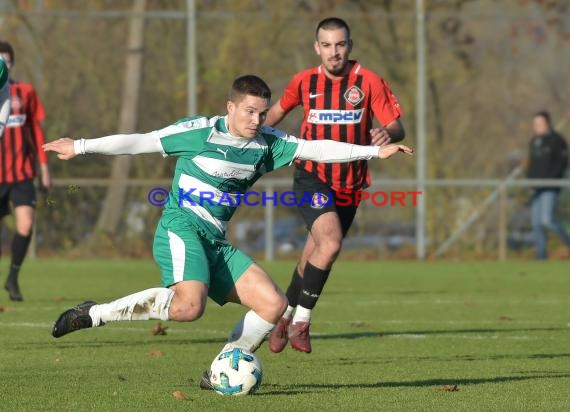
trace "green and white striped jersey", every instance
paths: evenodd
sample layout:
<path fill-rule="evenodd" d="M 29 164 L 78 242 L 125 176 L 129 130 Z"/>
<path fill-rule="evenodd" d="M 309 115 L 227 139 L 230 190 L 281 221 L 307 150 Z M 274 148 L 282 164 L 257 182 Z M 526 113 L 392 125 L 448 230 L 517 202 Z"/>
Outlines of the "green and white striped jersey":
<path fill-rule="evenodd" d="M 178 158 L 170 195 L 161 219 L 169 225 L 191 226 L 215 241 L 225 240 L 227 224 L 241 203 L 250 204 L 247 200 L 250 194 L 256 196 L 260 194 L 246 192 L 263 174 L 292 163 L 296 158 L 327 163 L 367 160 L 379 157 L 380 152 L 377 146 L 362 146 L 326 140 L 316 141 L 302 140 L 270 127 L 263 127 L 253 139 L 230 135 L 227 124 L 228 118 L 218 116 L 211 118 L 200 116 L 181 120 L 170 126 L 144 134 L 113 135 L 94 139 L 78 139 L 72 142 L 75 154 L 97 153 L 109 155 L 155 153 L 159 152 L 166 156 L 174 156 Z M 269 197 L 262 195 L 262 199 L 275 201 L 272 193 Z"/>
<path fill-rule="evenodd" d="M 7 66 L 4 60 L 0 56 L 0 138 L 3 138 L 4 131 L 10 115 L 10 98 L 9 75 L 9 71 Z"/>
<path fill-rule="evenodd" d="M 2 58 L 0 58 L 0 89 L 1 89 L 8 83 L 9 79 L 9 72 L 8 68 L 6 64 Z"/>
<path fill-rule="evenodd" d="M 289 164 L 293 161 L 300 146 L 299 140 L 281 131 L 265 126 L 255 138 L 240 138 L 229 134 L 226 117 L 217 116 L 212 118 L 198 116 L 179 120 L 172 126 L 162 130 L 173 134 L 161 134 L 160 141 L 165 155 L 177 157 L 176 169 L 168 202 L 163 213 L 163 218 L 182 218 L 180 224 L 190 224 L 209 236 L 219 240 L 225 239 L 226 224 L 232 217 L 240 203 L 240 198 L 263 174 Z"/>

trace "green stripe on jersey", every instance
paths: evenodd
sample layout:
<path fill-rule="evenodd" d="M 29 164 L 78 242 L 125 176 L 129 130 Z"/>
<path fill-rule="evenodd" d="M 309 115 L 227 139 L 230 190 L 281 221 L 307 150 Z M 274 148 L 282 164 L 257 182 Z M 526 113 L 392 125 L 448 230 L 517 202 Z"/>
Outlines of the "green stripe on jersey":
<path fill-rule="evenodd" d="M 275 129 L 266 127 L 254 138 L 244 138 L 232 136 L 227 129 L 227 118 L 218 116 L 209 119 L 205 117 L 199 116 L 180 120 L 174 124 L 178 126 L 175 133 L 160 138 L 164 152 L 168 155 L 178 157 L 169 201 L 164 212 L 165 216 L 180 217 L 180 223 L 186 225 L 190 223 L 211 237 L 220 240 L 225 238 L 226 225 L 235 212 L 240 201 L 239 196 L 244 193 L 264 174 L 289 164 L 294 160 L 299 144 L 299 140 Z"/>
<path fill-rule="evenodd" d="M 5 86 L 8 81 L 9 77 L 9 71 L 7 66 L 3 59 L 0 58 L 0 89 L 1 89 Z"/>

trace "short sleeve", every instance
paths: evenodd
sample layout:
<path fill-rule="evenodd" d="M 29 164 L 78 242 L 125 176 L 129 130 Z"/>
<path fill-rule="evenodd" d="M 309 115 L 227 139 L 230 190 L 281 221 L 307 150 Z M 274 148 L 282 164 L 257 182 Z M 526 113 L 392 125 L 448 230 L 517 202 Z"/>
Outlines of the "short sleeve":
<path fill-rule="evenodd" d="M 265 172 L 270 172 L 291 164 L 296 159 L 301 146 L 303 144 L 301 140 L 280 130 L 267 127 L 262 130 L 262 133 L 268 145 L 268 155 L 265 162 Z"/>
<path fill-rule="evenodd" d="M 169 156 L 186 157 L 193 156 L 202 149 L 204 141 L 208 138 L 212 130 L 208 118 L 205 117 L 183 118 L 172 125 L 157 131 L 156 132 L 162 146 L 164 155 Z"/>
<path fill-rule="evenodd" d="M 400 105 L 397 99 L 390 88 L 388 84 L 384 79 L 378 77 L 371 86 L 372 92 L 372 110 L 375 116 L 382 126 L 385 126 L 400 117 L 402 113 Z"/>
<path fill-rule="evenodd" d="M 295 75 L 286 87 L 280 101 L 281 108 L 286 112 L 288 112 L 300 104 L 301 104 L 301 97 L 299 91 L 302 77 L 300 72 L 299 74 Z"/>

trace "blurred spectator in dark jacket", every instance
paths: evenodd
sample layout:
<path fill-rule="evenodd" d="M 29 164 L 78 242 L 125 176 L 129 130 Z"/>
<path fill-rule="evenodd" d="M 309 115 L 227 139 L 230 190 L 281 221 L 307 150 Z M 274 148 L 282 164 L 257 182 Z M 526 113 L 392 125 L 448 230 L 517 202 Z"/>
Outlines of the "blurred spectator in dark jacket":
<path fill-rule="evenodd" d="M 528 179 L 563 179 L 568 165 L 568 146 L 564 138 L 552 128 L 549 112 L 542 111 L 535 114 L 533 118 L 533 126 L 534 136 L 529 144 Z M 531 216 L 534 237 L 536 244 L 536 259 L 547 259 L 547 229 L 558 234 L 570 252 L 570 236 L 560 221 L 557 216 L 560 189 L 559 185 L 550 187 L 535 187 L 532 195 Z"/>

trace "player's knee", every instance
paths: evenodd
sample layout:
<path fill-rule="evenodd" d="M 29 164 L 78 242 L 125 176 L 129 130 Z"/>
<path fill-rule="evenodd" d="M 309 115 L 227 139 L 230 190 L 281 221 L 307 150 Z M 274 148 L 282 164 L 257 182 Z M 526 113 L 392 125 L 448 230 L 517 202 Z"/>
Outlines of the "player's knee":
<path fill-rule="evenodd" d="M 268 309 L 271 315 L 274 319 L 278 319 L 282 316 L 286 309 L 288 305 L 288 301 L 286 297 L 283 293 L 279 291 L 272 296 L 271 297 L 268 303 Z"/>
<path fill-rule="evenodd" d="M 319 244 L 319 248 L 322 255 L 324 255 L 330 260 L 334 261 L 338 256 L 341 250 L 342 246 L 342 240 L 333 237 L 324 240 Z"/>
<path fill-rule="evenodd" d="M 27 237 L 31 235 L 32 233 L 32 229 L 31 227 L 27 227 L 25 228 L 17 228 L 17 232 L 20 236 Z"/>
<path fill-rule="evenodd" d="M 182 304 L 171 304 L 169 311 L 169 319 L 184 322 L 189 322 L 194 321 L 198 319 L 203 315 L 205 307 L 202 303 L 187 302 Z"/>
<path fill-rule="evenodd" d="M 33 222 L 30 220 L 26 220 L 24 221 L 18 221 L 16 225 L 16 232 L 21 236 L 22 236 L 26 237 L 31 235 L 32 233 Z"/>
<path fill-rule="evenodd" d="M 184 311 L 182 315 L 183 315 L 184 321 L 190 322 L 198 319 L 202 316 L 204 312 L 204 308 L 200 305 L 191 305 L 193 306 L 188 306 Z"/>

